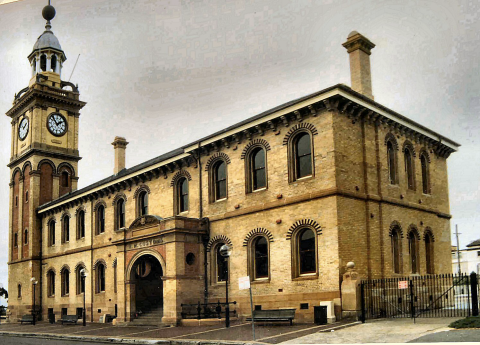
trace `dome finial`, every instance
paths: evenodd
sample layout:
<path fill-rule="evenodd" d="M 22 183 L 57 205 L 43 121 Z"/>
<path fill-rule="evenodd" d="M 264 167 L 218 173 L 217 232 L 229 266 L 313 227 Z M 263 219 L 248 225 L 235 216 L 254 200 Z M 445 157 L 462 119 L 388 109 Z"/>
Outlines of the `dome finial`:
<path fill-rule="evenodd" d="M 51 26 L 50 20 L 52 20 L 55 16 L 56 12 L 54 7 L 50 5 L 50 0 L 48 2 L 48 5 L 43 8 L 42 13 L 43 18 L 48 21 L 47 22 L 45 28 L 48 30 L 50 30 Z"/>

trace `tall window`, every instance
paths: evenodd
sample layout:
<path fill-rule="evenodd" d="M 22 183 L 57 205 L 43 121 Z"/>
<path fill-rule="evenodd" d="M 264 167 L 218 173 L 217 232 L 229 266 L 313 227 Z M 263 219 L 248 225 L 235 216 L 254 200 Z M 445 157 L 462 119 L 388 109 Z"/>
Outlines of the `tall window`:
<path fill-rule="evenodd" d="M 21 284 L 18 284 L 17 289 L 17 297 L 20 298 L 22 297 L 22 289 Z"/>
<path fill-rule="evenodd" d="M 268 247 L 268 243 L 266 237 L 261 236 L 254 239 L 253 244 L 253 255 L 254 263 L 253 261 L 254 271 L 254 279 L 268 278 L 269 274 L 269 262 Z"/>
<path fill-rule="evenodd" d="M 60 181 L 62 187 L 69 187 L 69 175 L 67 171 L 63 171 L 61 174 Z"/>
<path fill-rule="evenodd" d="M 220 253 L 220 248 L 225 244 L 223 243 L 219 243 L 216 247 L 215 253 L 216 257 L 216 274 L 217 282 L 222 282 L 227 280 L 228 270 L 228 265 L 225 259 Z"/>
<path fill-rule="evenodd" d="M 28 243 L 28 231 L 26 228 L 24 231 L 24 244 L 27 245 Z"/>
<path fill-rule="evenodd" d="M 189 207 L 188 190 L 188 183 L 187 179 L 184 177 L 178 181 L 177 186 L 177 209 L 178 207 L 177 213 L 188 211 Z"/>
<path fill-rule="evenodd" d="M 99 293 L 105 291 L 105 267 L 103 263 L 99 263 L 97 266 L 96 273 L 96 293 Z"/>
<path fill-rule="evenodd" d="M 55 222 L 54 220 L 50 220 L 48 228 L 49 228 L 48 237 L 48 241 L 50 246 L 56 245 L 55 244 Z"/>
<path fill-rule="evenodd" d="M 69 223 L 70 217 L 68 216 L 64 216 L 63 220 L 63 224 L 62 235 L 63 243 L 68 242 L 69 242 Z"/>
<path fill-rule="evenodd" d="M 70 273 L 68 269 L 63 269 L 61 273 L 61 295 L 64 296 L 68 295 L 69 293 L 69 273 Z"/>
<path fill-rule="evenodd" d="M 18 235 L 16 232 L 14 235 L 14 247 L 18 247 Z"/>
<path fill-rule="evenodd" d="M 55 294 L 55 274 L 51 269 L 47 274 L 47 292 L 48 296 L 54 296 Z"/>
<path fill-rule="evenodd" d="M 400 234 L 398 229 L 393 229 L 391 234 L 392 250 L 392 264 L 394 273 L 400 273 L 401 271 L 400 252 L 401 254 L 400 241 Z"/>
<path fill-rule="evenodd" d="M 434 274 L 434 259 L 433 244 L 433 240 L 431 234 L 427 233 L 425 236 L 425 243 L 426 263 L 426 273 L 429 274 Z"/>
<path fill-rule="evenodd" d="M 294 172 L 295 179 L 300 179 L 300 178 L 312 175 L 312 152 L 310 134 L 303 132 L 294 138 L 294 148 L 295 170 L 295 174 Z"/>
<path fill-rule="evenodd" d="M 47 63 L 46 55 L 44 54 L 42 54 L 40 58 L 40 67 L 41 71 L 46 71 L 46 61 Z"/>
<path fill-rule="evenodd" d="M 76 275 L 76 292 L 77 294 L 81 294 L 85 292 L 85 283 L 82 277 L 81 270 L 85 268 L 82 266 L 78 266 L 75 273 Z"/>
<path fill-rule="evenodd" d="M 421 162 L 422 176 L 422 190 L 424 194 L 430 194 L 429 181 L 428 162 L 427 157 L 423 153 L 420 157 Z"/>
<path fill-rule="evenodd" d="M 310 229 L 303 229 L 298 232 L 297 246 L 298 256 L 299 274 L 307 274 L 316 272 L 316 259 L 315 240 L 315 236 L 314 232 Z"/>
<path fill-rule="evenodd" d="M 105 207 L 102 205 L 100 205 L 97 210 L 96 215 L 97 213 L 97 234 L 104 233 L 105 231 Z"/>
<path fill-rule="evenodd" d="M 148 194 L 146 191 L 142 191 L 139 195 L 138 206 L 139 212 L 139 216 L 143 216 L 148 214 Z"/>
<path fill-rule="evenodd" d="M 54 73 L 56 70 L 57 60 L 57 56 L 55 55 L 54 54 L 51 58 L 51 68 Z"/>
<path fill-rule="evenodd" d="M 390 184 L 396 184 L 396 166 L 395 151 L 393 143 L 389 140 L 387 143 L 387 156 L 388 164 L 389 180 Z"/>
<path fill-rule="evenodd" d="M 413 190 L 415 189 L 414 174 L 414 170 L 412 154 L 409 148 L 405 146 L 404 153 L 405 165 L 405 169 L 407 180 L 408 188 Z"/>
<path fill-rule="evenodd" d="M 119 229 L 125 227 L 125 202 L 123 198 L 122 198 L 118 200 L 116 205 L 117 221 L 116 228 Z"/>
<path fill-rule="evenodd" d="M 80 210 L 77 214 L 77 239 L 84 238 L 85 236 L 85 212 L 82 210 Z"/>
<path fill-rule="evenodd" d="M 255 148 L 250 154 L 247 161 L 247 180 L 248 192 L 259 190 L 265 188 L 267 184 L 266 171 L 266 163 L 265 150 L 262 148 Z"/>
<path fill-rule="evenodd" d="M 226 164 L 223 160 L 217 162 L 213 167 L 213 195 L 213 201 L 221 200 L 227 197 L 227 177 Z"/>
<path fill-rule="evenodd" d="M 408 236 L 409 246 L 410 262 L 411 268 L 411 273 L 414 274 L 419 273 L 419 269 L 418 250 L 418 240 L 414 232 L 412 231 L 411 231 Z"/>

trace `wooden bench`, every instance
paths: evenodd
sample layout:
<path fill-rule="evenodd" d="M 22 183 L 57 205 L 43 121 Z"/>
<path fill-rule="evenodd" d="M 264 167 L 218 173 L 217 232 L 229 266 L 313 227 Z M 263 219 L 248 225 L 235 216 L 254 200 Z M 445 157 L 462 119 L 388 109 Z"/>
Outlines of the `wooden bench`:
<path fill-rule="evenodd" d="M 61 319 L 59 320 L 62 324 L 63 325 L 65 323 L 73 323 L 77 324 L 78 320 L 78 316 L 76 315 L 63 315 Z"/>
<path fill-rule="evenodd" d="M 21 319 L 18 321 L 20 321 L 22 325 L 24 322 L 33 324 L 33 315 L 29 314 L 26 315 L 23 315 Z"/>
<path fill-rule="evenodd" d="M 295 316 L 295 309 L 280 309 L 276 310 L 253 310 L 253 317 L 254 321 L 289 321 L 291 326 L 293 320 Z M 246 320 L 251 321 L 252 319 L 251 317 Z"/>

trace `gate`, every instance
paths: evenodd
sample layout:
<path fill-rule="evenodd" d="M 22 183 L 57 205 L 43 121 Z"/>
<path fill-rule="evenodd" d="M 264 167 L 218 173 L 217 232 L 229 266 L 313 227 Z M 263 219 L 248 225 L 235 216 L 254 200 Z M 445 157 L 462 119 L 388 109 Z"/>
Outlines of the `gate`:
<path fill-rule="evenodd" d="M 367 280 L 362 280 L 361 285 L 362 319 L 363 323 L 366 319 L 384 318 L 455 317 L 478 316 L 478 293 L 477 274 L 471 274 L 451 274 L 416 276 Z"/>

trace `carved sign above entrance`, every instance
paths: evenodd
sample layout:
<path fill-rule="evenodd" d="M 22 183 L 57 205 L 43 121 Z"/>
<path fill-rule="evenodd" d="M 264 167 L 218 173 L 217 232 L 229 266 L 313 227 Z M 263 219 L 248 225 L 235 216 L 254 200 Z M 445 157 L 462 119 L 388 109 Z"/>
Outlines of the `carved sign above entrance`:
<path fill-rule="evenodd" d="M 164 243 L 163 242 L 163 238 L 156 238 L 152 239 L 149 239 L 133 243 L 129 243 L 126 245 L 126 249 L 128 250 L 142 248 L 160 244 Z"/>

